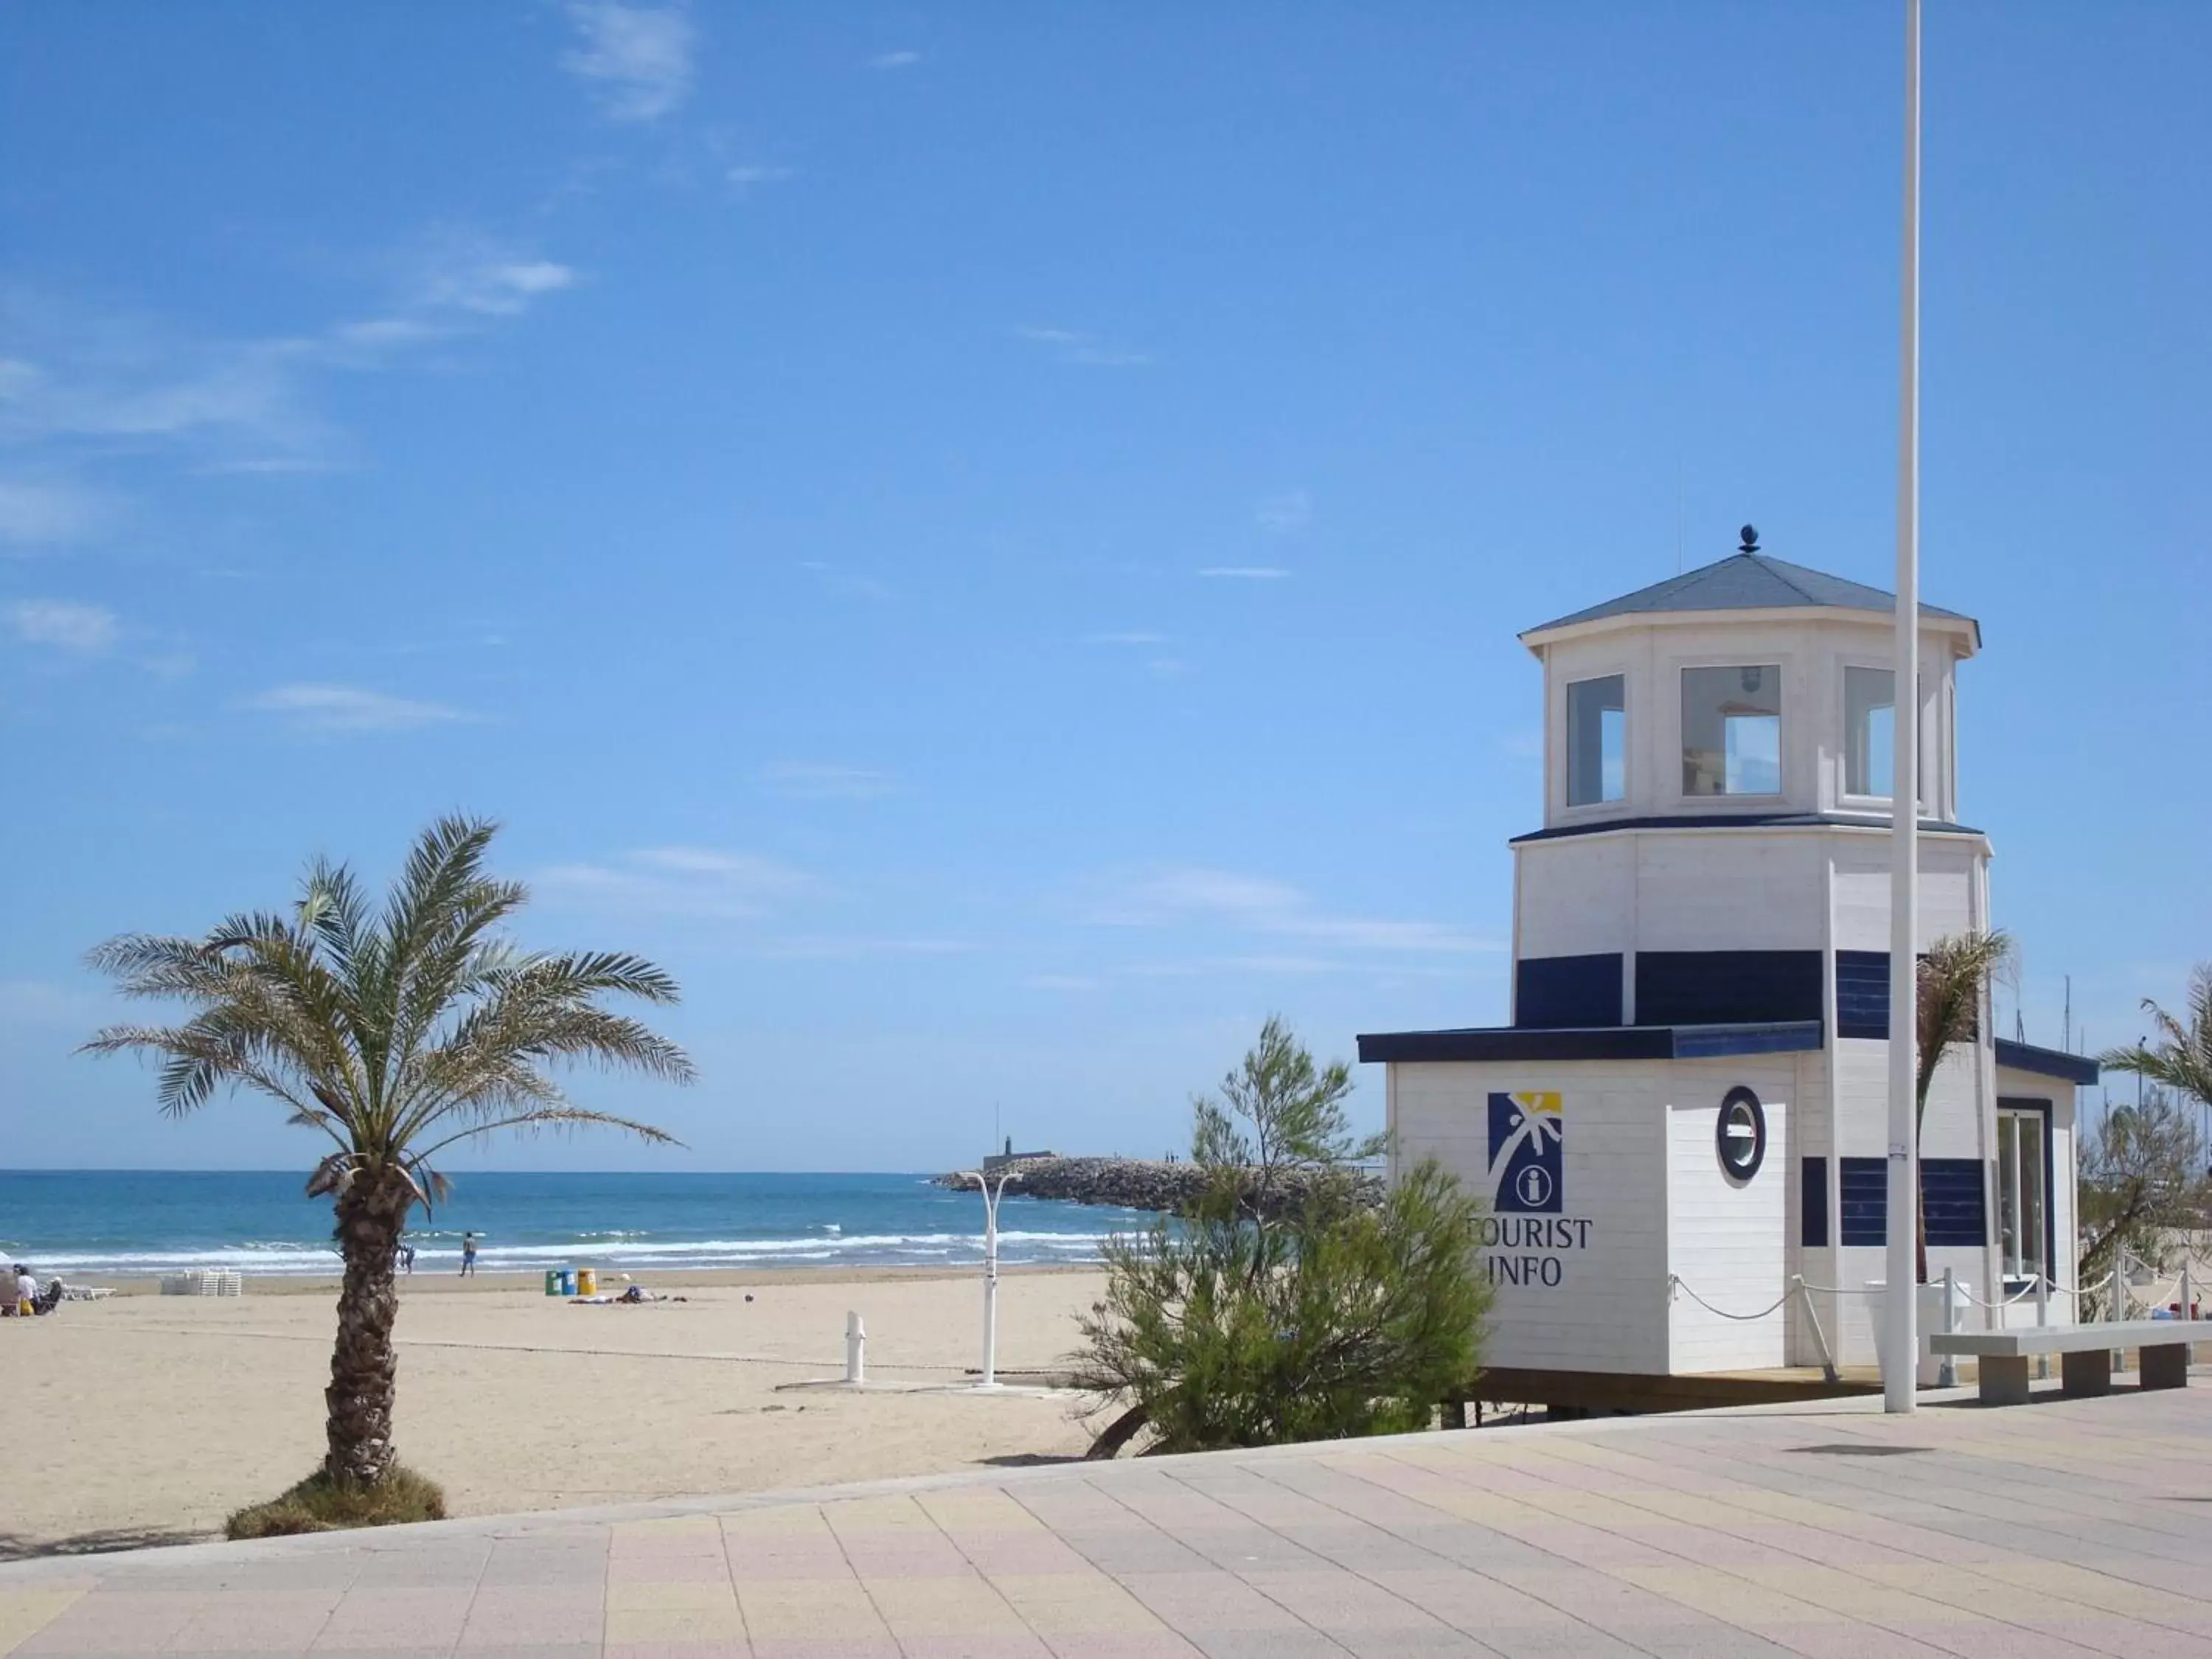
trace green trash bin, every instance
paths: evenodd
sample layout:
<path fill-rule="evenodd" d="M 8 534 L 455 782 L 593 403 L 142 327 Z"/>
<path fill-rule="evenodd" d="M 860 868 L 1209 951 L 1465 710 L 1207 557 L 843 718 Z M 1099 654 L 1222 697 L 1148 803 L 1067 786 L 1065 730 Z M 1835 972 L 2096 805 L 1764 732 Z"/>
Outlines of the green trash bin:
<path fill-rule="evenodd" d="M 561 1269 L 547 1269 L 544 1278 L 544 1294 L 549 1297 L 560 1297 L 562 1293 Z"/>

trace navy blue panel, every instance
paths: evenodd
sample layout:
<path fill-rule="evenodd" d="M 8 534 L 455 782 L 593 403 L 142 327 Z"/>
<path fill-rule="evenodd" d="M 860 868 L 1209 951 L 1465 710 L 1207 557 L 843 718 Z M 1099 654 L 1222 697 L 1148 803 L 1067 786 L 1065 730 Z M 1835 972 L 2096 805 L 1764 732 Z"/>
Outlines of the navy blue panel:
<path fill-rule="evenodd" d="M 1984 1164 L 1978 1160 L 1968 1158 L 1923 1158 L 1920 1162 L 1923 1214 L 1929 1246 L 1982 1246 L 1989 1243 L 1984 1195 Z"/>
<path fill-rule="evenodd" d="M 1822 1026 L 1819 1020 L 1674 1028 L 1673 1057 L 1686 1058 L 1812 1051 L 1822 1047 Z"/>
<path fill-rule="evenodd" d="M 1887 1160 L 1881 1158 L 1846 1158 L 1839 1159 L 1840 1242 L 1844 1246 L 1881 1246 L 1886 1244 Z"/>
<path fill-rule="evenodd" d="M 1517 1027 L 1547 1029 L 1620 1025 L 1623 1017 L 1623 957 L 1620 952 L 1523 959 L 1516 963 L 1514 1017 Z"/>
<path fill-rule="evenodd" d="M 1888 1035 L 1889 957 L 1887 951 L 1838 951 L 1836 961 L 1838 1036 L 1886 1040 Z"/>
<path fill-rule="evenodd" d="M 1801 1245 L 1807 1248 L 1825 1248 L 1829 1243 L 1829 1212 L 1826 1159 L 1822 1157 L 1807 1157 L 1801 1160 Z"/>
<path fill-rule="evenodd" d="M 1591 1029 L 1559 1030 L 1491 1028 L 1358 1035 L 1358 1053 L 1361 1062 L 1611 1060 L 1672 1059 L 1674 1034 L 1668 1030 L 1616 1026 Z"/>
<path fill-rule="evenodd" d="M 1674 1035 L 1667 1030 L 1617 1026 L 1591 1029 L 1560 1030 L 1489 1028 L 1358 1035 L 1358 1053 L 1361 1062 L 1611 1060 L 1672 1059 Z"/>
<path fill-rule="evenodd" d="M 2089 1058 L 2000 1038 L 1995 1043 L 1996 1063 L 2000 1066 L 2067 1080 L 2080 1085 L 2095 1085 L 2100 1074 L 2099 1062 Z"/>
<path fill-rule="evenodd" d="M 1638 952 L 1636 958 L 1636 1014 L 1638 1024 L 1698 1024 L 1819 1021 L 1822 1014 L 1822 957 L 1819 951 L 1730 951 Z"/>
<path fill-rule="evenodd" d="M 1659 1060 L 1818 1050 L 1821 1045 L 1821 1024 L 1818 1020 L 1690 1028 L 1621 1026 L 1568 1029 L 1484 1028 L 1360 1035 L 1356 1038 L 1361 1062 L 1621 1060 Z"/>

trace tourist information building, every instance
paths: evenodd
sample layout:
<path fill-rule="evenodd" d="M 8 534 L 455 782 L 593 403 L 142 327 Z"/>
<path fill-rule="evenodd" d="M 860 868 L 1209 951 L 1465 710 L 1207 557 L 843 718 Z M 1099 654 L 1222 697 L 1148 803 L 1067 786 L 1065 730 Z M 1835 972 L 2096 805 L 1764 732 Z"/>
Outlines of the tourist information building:
<path fill-rule="evenodd" d="M 1543 826 L 1516 839 L 1510 1025 L 1361 1036 L 1359 1058 L 1387 1067 L 1388 1118 L 1399 1164 L 1433 1154 L 1486 1199 L 1485 1267 L 1496 1289 L 1484 1363 L 1503 1373 L 1656 1378 L 1821 1364 L 1824 1343 L 1843 1365 L 1875 1363 L 1869 1296 L 1849 1293 L 1885 1276 L 1894 596 L 1765 556 L 1748 526 L 1736 556 L 1531 629 L 1519 637 L 1542 665 L 1545 746 Z M 1921 1150 L 1931 1279 L 1950 1268 L 1980 1296 L 2025 1287 L 2039 1272 L 2075 1284 L 2075 1095 L 2097 1072 L 2081 1057 L 1996 1038 L 1985 1008 L 1978 1041 L 1954 1051 L 1933 1081 Z M 1957 788 L 1957 671 L 1981 646 L 1973 619 L 1923 605 L 1920 634 L 1920 942 L 1990 927 L 1990 838 L 1961 822 Z"/>

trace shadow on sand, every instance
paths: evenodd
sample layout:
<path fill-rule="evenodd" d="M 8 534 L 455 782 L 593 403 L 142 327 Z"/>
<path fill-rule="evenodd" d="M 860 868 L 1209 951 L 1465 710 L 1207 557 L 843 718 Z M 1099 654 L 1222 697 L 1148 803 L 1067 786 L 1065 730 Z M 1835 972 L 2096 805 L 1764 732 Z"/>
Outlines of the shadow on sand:
<path fill-rule="evenodd" d="M 0 1531 L 0 1561 L 15 1561 L 42 1557 L 85 1555 L 218 1540 L 220 1533 L 154 1528 L 119 1528 L 43 1539 Z"/>

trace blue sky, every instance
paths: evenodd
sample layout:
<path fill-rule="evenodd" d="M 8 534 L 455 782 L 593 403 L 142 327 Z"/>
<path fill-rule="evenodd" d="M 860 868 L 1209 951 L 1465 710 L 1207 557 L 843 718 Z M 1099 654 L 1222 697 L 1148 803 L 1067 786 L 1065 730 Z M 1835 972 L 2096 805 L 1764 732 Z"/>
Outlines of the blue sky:
<path fill-rule="evenodd" d="M 993 1127 L 1069 1150 L 1158 1152 L 1270 1011 L 1333 1055 L 1359 1031 L 1504 1018 L 1511 836 L 1538 823 L 1538 676 L 1515 630 L 1727 553 L 1747 519 L 1778 556 L 1887 586 L 1893 554 L 1899 27 L 1887 5 L 953 8 L 514 3 L 343 8 L 9 7 L 0 22 L 0 1079 L 11 1164 L 288 1165 L 309 1149 L 256 1102 L 161 1121 L 145 1073 L 69 1053 L 111 1007 L 78 959 L 116 930 L 198 931 L 228 908 L 277 899 L 319 849 L 384 875 L 422 821 L 455 807 L 503 819 L 500 862 L 538 889 L 527 941 L 643 949 L 680 975 L 696 1090 L 592 1081 L 587 1099 L 669 1123 L 692 1151 L 654 1155 L 608 1140 L 502 1146 L 494 1164 L 912 1169 L 973 1156 Z M 2022 936 L 2027 1035 L 2057 1042 L 2065 975 L 2093 1045 L 2132 1038 L 2139 996 L 2172 1000 L 2212 935 L 2204 870 L 2208 409 L 2212 15 L 2200 6 L 1942 3 L 1929 9 L 1925 257 L 1925 592 L 1984 624 L 1961 686 L 1964 816 L 1993 833 L 1999 917 Z"/>

